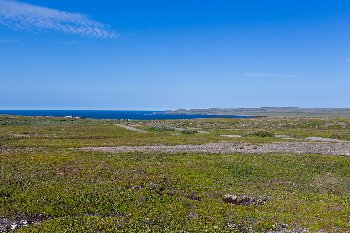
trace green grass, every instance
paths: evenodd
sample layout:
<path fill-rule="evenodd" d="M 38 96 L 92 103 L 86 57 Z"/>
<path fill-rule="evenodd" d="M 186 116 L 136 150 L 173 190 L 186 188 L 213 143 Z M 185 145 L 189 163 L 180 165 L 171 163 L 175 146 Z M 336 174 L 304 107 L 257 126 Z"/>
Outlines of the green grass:
<path fill-rule="evenodd" d="M 81 152 L 69 149 L 73 147 L 97 145 L 195 144 L 219 141 L 269 142 L 282 140 L 277 138 L 253 136 L 233 139 L 220 136 L 229 126 L 235 130 L 232 134 L 242 134 L 253 131 L 264 131 L 294 135 L 300 137 L 317 133 L 324 136 L 336 131 L 347 132 L 349 128 L 333 129 L 343 119 L 329 120 L 328 126 L 323 128 L 326 120 L 298 119 L 295 127 L 279 129 L 278 125 L 282 124 L 287 119 L 274 119 L 240 120 L 235 119 L 221 120 L 165 121 L 161 123 L 169 127 L 193 128 L 199 127 L 209 133 L 183 134 L 172 131 L 149 131 L 145 133 L 132 132 L 116 126 L 114 121 L 71 120 L 40 118 L 0 117 L 0 131 L 0 148 L 6 149 L 0 155 L 0 216 L 13 217 L 43 213 L 51 219 L 22 229 L 18 232 L 196 232 L 265 232 L 271 230 L 278 230 L 281 224 L 287 224 L 289 229 L 305 228 L 313 232 L 321 230 L 328 232 L 344 232 L 350 228 L 350 157 L 336 156 L 277 154 L 224 154 L 183 153 L 175 154 L 111 153 Z M 269 197 L 269 201 L 261 205 L 241 206 L 224 203 L 222 199 L 225 194 L 246 194 Z M 154 122 L 137 122 L 142 130 Z"/>
<path fill-rule="evenodd" d="M 181 154 L 173 155 L 159 154 L 149 155 L 137 153 L 117 154 L 107 154 L 72 152 L 64 151 L 60 153 L 55 152 L 43 153 L 16 153 L 9 155 L 1 155 L 0 202 L 0 215 L 13 216 L 21 214 L 44 213 L 53 218 L 41 225 L 23 229 L 24 232 L 32 230 L 45 232 L 50 229 L 65 229 L 67 221 L 74 225 L 73 229 L 84 229 L 86 222 L 95 222 L 99 228 L 107 230 L 114 221 L 120 222 L 120 228 L 126 231 L 141 226 L 154 230 L 177 229 L 197 230 L 216 226 L 222 230 L 229 230 L 227 223 L 231 222 L 239 226 L 248 225 L 256 231 L 267 231 L 280 222 L 294 226 L 302 226 L 314 230 L 325 229 L 329 227 L 340 230 L 349 228 L 349 185 L 350 163 L 349 158 L 311 155 L 245 155 L 239 154 L 225 155 Z M 271 200 L 260 206 L 233 206 L 222 202 L 222 197 L 227 193 L 240 194 L 267 195 Z M 187 196 L 194 193 L 201 197 L 201 201 L 191 200 Z M 187 216 L 193 211 L 200 216 L 194 220 Z M 254 225 L 247 221 L 254 218 Z"/>
<path fill-rule="evenodd" d="M 188 144 L 203 144 L 213 142 L 261 142 L 286 141 L 278 138 L 255 136 L 239 138 L 228 138 L 220 135 L 234 134 L 238 134 L 243 136 L 250 132 L 270 132 L 271 134 L 283 134 L 300 139 L 312 136 L 332 138 L 337 137 L 348 141 L 350 133 L 350 119 L 316 119 L 300 118 L 235 119 L 207 119 L 201 120 L 135 121 L 134 123 L 139 124 L 140 129 L 146 130 L 146 133 L 141 134 L 137 132 L 132 132 L 115 125 L 122 122 L 109 120 L 81 120 L 58 118 L 37 118 L 15 117 L 0 117 L 0 146 L 23 147 L 36 147 L 41 146 L 58 148 L 67 147 L 100 146 L 135 145 L 144 145 L 163 144 L 167 145 Z M 167 129 L 180 128 L 185 129 L 185 132 L 195 132 L 197 128 L 208 133 L 183 134 L 179 131 L 166 130 Z M 155 125 L 161 125 L 160 130 L 148 130 Z"/>

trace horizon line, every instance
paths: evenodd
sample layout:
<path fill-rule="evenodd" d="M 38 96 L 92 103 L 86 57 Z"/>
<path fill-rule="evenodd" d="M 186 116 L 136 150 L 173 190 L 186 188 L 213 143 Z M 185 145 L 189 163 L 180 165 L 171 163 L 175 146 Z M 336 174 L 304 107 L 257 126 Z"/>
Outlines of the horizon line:
<path fill-rule="evenodd" d="M 18 108 L 10 109 L 0 108 L 0 111 L 161 111 L 159 112 L 164 111 L 185 110 L 203 110 L 218 109 L 222 110 L 229 109 L 253 109 L 274 108 L 284 108 L 305 109 L 350 109 L 350 107 L 306 107 L 284 106 L 261 106 L 259 107 L 219 107 L 197 108 L 185 108 L 179 107 L 181 108 L 157 109 L 121 109 L 103 109 L 81 108 L 73 109 L 67 108 Z"/>

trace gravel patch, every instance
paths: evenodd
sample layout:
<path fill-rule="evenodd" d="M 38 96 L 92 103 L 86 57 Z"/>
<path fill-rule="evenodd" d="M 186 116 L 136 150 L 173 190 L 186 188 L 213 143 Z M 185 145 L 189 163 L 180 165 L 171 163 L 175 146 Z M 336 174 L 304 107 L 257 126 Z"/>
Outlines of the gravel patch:
<path fill-rule="evenodd" d="M 343 140 L 329 138 L 317 137 L 308 137 L 304 139 L 306 139 L 306 140 L 318 142 L 347 142 Z"/>
<path fill-rule="evenodd" d="M 209 132 L 200 130 L 199 129 L 198 133 L 203 134 L 209 134 Z"/>
<path fill-rule="evenodd" d="M 147 153 L 154 153 L 158 152 L 171 153 L 183 153 L 187 152 L 202 153 L 284 153 L 307 154 L 339 155 L 343 155 L 350 156 L 350 143 L 335 143 L 315 142 L 311 143 L 305 142 L 282 142 L 278 143 L 251 144 L 247 143 L 212 143 L 201 145 L 177 145 L 173 146 L 163 145 L 135 146 L 102 147 L 88 147 L 78 149 L 84 151 L 116 152 L 135 152 L 135 151 Z"/>
<path fill-rule="evenodd" d="M 269 198 L 264 196 L 256 197 L 249 195 L 244 195 L 226 194 L 223 199 L 222 198 L 223 202 L 235 205 L 260 205 L 266 203 L 269 199 Z"/>
<path fill-rule="evenodd" d="M 0 217 L 0 233 L 4 233 L 11 232 L 20 228 L 26 227 L 30 225 L 35 225 L 40 224 L 40 223 L 50 219 L 50 218 L 42 214 L 35 214 L 31 216 L 25 216 L 12 218 Z"/>
<path fill-rule="evenodd" d="M 285 228 L 280 230 L 274 231 L 269 231 L 266 233 L 309 233 L 310 231 L 308 229 L 304 228 L 300 228 L 288 230 L 288 229 Z"/>
<path fill-rule="evenodd" d="M 275 137 L 278 138 L 289 140 L 294 140 L 296 139 L 287 135 L 284 135 L 276 134 Z"/>
<path fill-rule="evenodd" d="M 15 148 L 17 147 L 12 147 L 0 146 L 0 154 L 4 154 L 17 153 L 21 152 L 26 153 L 41 151 L 45 151 L 45 149 L 41 147 L 21 147 Z"/>
<path fill-rule="evenodd" d="M 219 135 L 221 136 L 231 138 L 240 138 L 243 136 L 239 135 Z"/>

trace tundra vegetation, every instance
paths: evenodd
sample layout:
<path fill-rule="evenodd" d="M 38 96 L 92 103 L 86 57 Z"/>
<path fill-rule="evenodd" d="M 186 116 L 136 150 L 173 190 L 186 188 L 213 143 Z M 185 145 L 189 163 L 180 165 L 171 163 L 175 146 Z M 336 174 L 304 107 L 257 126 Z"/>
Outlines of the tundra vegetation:
<path fill-rule="evenodd" d="M 313 118 L 291 117 L 244 119 L 213 119 L 146 121 L 129 121 L 0 116 L 0 232 L 133 232 L 340 232 L 345 232 L 350 230 L 350 158 L 346 156 L 337 156 L 313 154 L 269 153 L 162 153 L 123 152 L 117 153 L 78 150 L 84 147 L 167 145 L 198 145 L 212 143 L 247 143 L 251 144 L 287 142 L 299 142 L 315 143 L 306 139 L 312 137 L 343 140 L 335 143 L 347 143 L 350 138 L 350 120 L 345 118 Z M 123 124 L 145 131 L 140 133 L 116 125 Z"/>

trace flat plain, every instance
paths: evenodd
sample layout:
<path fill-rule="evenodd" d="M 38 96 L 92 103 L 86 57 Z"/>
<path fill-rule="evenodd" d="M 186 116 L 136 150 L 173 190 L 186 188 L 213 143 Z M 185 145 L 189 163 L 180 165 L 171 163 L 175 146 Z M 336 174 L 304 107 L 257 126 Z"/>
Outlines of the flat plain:
<path fill-rule="evenodd" d="M 0 232 L 226 232 L 350 232 L 350 119 L 340 118 L 274 117 L 246 119 L 211 119 L 144 121 L 127 121 L 6 116 L 0 116 Z"/>

